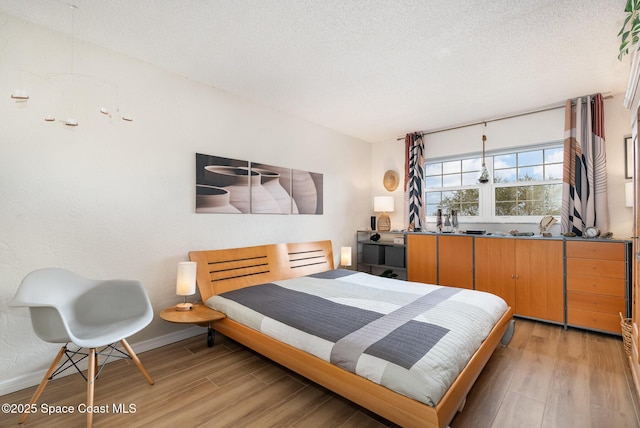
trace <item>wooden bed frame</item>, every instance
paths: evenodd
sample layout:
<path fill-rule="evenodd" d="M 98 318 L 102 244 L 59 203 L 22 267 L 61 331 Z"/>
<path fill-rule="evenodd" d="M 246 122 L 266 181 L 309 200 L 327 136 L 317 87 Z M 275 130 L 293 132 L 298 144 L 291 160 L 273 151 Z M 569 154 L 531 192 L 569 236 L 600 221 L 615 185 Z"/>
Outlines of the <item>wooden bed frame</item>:
<path fill-rule="evenodd" d="M 211 327 L 226 336 L 373 412 L 403 427 L 446 427 L 458 411 L 463 407 L 467 394 L 508 329 L 513 312 L 510 306 L 480 347 L 437 405 L 432 407 L 400 394 L 307 353 L 226 318 L 213 322 Z M 190 260 L 197 262 L 197 283 L 203 302 L 214 295 L 244 287 L 326 271 L 334 268 L 331 240 L 306 243 L 275 244 L 222 250 L 194 251 L 189 253 Z"/>

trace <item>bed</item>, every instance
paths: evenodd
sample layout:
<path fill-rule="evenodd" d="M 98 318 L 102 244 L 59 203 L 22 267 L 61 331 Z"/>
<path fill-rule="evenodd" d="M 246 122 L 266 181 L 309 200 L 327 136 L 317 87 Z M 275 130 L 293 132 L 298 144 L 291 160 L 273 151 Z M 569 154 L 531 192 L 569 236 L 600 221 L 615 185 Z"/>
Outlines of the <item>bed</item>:
<path fill-rule="evenodd" d="M 211 323 L 213 329 L 346 398 L 399 425 L 407 427 L 443 427 L 450 423 L 456 412 L 463 407 L 467 394 L 495 349 L 512 326 L 512 310 L 500 299 L 486 293 L 381 278 L 362 273 L 334 269 L 332 246 L 330 240 L 306 243 L 275 244 L 223 250 L 193 251 L 189 253 L 190 259 L 197 262 L 197 284 L 203 301 L 208 305 L 225 313 L 228 317 Z M 475 335 L 475 324 L 484 325 L 485 332 L 471 351 L 460 351 L 463 365 L 453 374 L 440 375 L 440 369 L 431 371 L 436 378 L 415 383 L 415 370 L 429 372 L 429 363 L 438 366 L 442 362 L 435 357 L 442 349 L 451 348 L 449 337 L 457 334 L 443 313 L 457 310 L 457 306 L 469 306 L 470 299 L 482 302 L 478 307 L 492 307 L 490 315 L 475 311 L 466 322 L 454 322 L 463 326 L 461 334 Z M 425 359 L 414 349 L 391 356 L 388 363 L 385 351 L 373 352 L 384 341 L 395 345 L 401 337 L 411 337 L 417 324 L 431 324 L 437 337 L 413 348 L 428 347 Z M 289 308 L 311 304 L 321 322 L 303 324 L 309 331 L 298 334 L 292 330 L 290 317 L 296 312 L 315 312 L 289 310 L 278 303 L 296 301 Z M 367 302 L 363 308 L 354 302 L 362 299 L 354 297 L 360 288 L 366 290 Z M 372 331 L 388 329 L 383 340 L 371 339 Z M 331 324 L 329 337 L 314 329 L 323 324 Z M 347 340 L 356 330 L 365 333 L 355 344 Z M 375 302 L 369 296 L 381 294 L 386 302 L 392 293 L 392 303 Z M 352 313 L 352 320 L 332 324 L 330 320 Z M 390 318 L 398 324 L 394 327 L 384 326 Z M 406 289 L 401 292 L 391 290 L 389 284 Z M 444 354 L 442 360 L 457 359 Z"/>

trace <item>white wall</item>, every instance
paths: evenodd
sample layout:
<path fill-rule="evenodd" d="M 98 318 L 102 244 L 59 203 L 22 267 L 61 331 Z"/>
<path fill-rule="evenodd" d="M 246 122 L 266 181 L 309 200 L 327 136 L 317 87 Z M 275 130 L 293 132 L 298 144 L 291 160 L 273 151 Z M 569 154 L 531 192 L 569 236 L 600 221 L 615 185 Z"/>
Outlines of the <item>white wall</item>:
<path fill-rule="evenodd" d="M 70 72 L 69 39 L 59 34 L 0 14 L 0 277 L 0 394 L 39 382 L 43 372 L 54 357 L 57 346 L 44 344 L 32 332 L 27 309 L 6 307 L 22 279 L 29 271 L 46 266 L 61 266 L 92 278 L 134 278 L 144 281 L 156 313 L 180 300 L 175 295 L 176 266 L 190 250 L 237 247 L 267 243 L 332 239 L 335 259 L 337 263 L 340 245 L 355 245 L 355 230 L 367 226 L 371 188 L 371 145 L 249 102 L 122 55 L 75 41 L 75 79 L 66 79 L 49 74 Z M 255 215 L 195 214 L 195 152 L 312 171 L 324 174 L 324 215 Z M 161 343 L 174 337 L 186 327 L 167 323 L 156 316 L 152 324 L 132 339 L 132 343 Z M 44 116 L 53 110 L 59 120 L 71 111 L 56 88 L 57 84 L 68 87 L 66 99 L 74 101 L 73 113 L 80 124 L 75 128 L 43 121 Z M 116 105 L 135 120 L 131 123 L 97 113 L 103 102 L 115 114 Z M 28 103 L 17 104 L 8 97 L 15 88 L 27 89 L 32 97 Z"/>
<path fill-rule="evenodd" d="M 625 207 L 624 192 L 625 177 L 624 168 L 624 137 L 631 134 L 629 123 L 630 112 L 622 106 L 624 94 L 619 94 L 605 101 L 605 136 L 607 147 L 607 161 L 610 217 L 610 230 L 616 238 L 627 239 L 632 235 L 632 209 Z M 487 136 L 486 150 L 489 151 L 564 140 L 564 108 L 544 112 L 488 123 L 485 132 Z M 390 215 L 393 229 L 402 229 L 404 216 L 404 197 L 402 185 L 395 191 L 390 193 L 385 190 L 382 179 L 385 171 L 391 169 L 397 171 L 402 178 L 404 171 L 404 140 L 377 144 L 373 145 L 372 162 L 372 196 L 383 195 L 390 195 L 394 196 L 396 211 Z M 480 154 L 482 149 L 483 124 L 454 130 L 425 135 L 425 158 L 435 158 L 459 154 Z M 503 224 L 488 224 L 486 225 L 474 225 L 474 228 L 486 227 L 490 231 L 508 231 L 512 226 L 521 231 L 538 231 L 537 224 L 520 224 L 516 226 Z M 560 234 L 559 224 L 553 228 L 552 233 Z M 373 202 L 369 202 L 370 210 Z"/>
<path fill-rule="evenodd" d="M 158 69 L 134 59 L 75 41 L 74 80 L 50 75 L 70 72 L 69 38 L 0 13 L 0 299 L 0 394 L 37 383 L 53 357 L 56 346 L 46 345 L 32 334 L 27 310 L 6 307 L 22 279 L 29 271 L 46 266 L 61 266 L 93 278 L 131 277 L 144 281 L 156 312 L 177 302 L 174 292 L 176 262 L 187 259 L 188 250 L 256 245 L 265 243 L 332 239 L 336 258 L 340 245 L 355 245 L 355 230 L 367 227 L 374 195 L 388 194 L 381 181 L 386 170 L 393 169 L 403 174 L 403 141 L 370 145 Z M 194 214 L 194 156 L 197 152 L 308 170 L 324 174 L 324 216 L 233 215 Z M 623 136 L 629 134 L 629 112 L 622 107 L 622 97 L 605 101 L 612 230 L 620 237 L 627 237 L 631 228 L 631 210 L 623 206 Z M 562 115 L 547 114 L 489 124 L 488 150 L 562 138 Z M 481 129 L 470 128 L 427 137 L 427 157 L 479 152 Z M 131 342 L 157 344 L 178 336 L 185 328 L 157 319 Z M 42 121 L 51 111 L 61 120 L 72 110 L 80 124 L 76 129 Z M 396 210 L 392 215 L 392 228 L 402 228 L 402 183 L 394 193 Z M 133 116 L 131 124 L 96 113 L 101 104 Z M 30 90 L 30 102 L 18 105 L 8 97 L 15 87 Z M 67 87 L 66 99 L 57 87 Z M 71 107 L 63 99 L 75 101 Z"/>

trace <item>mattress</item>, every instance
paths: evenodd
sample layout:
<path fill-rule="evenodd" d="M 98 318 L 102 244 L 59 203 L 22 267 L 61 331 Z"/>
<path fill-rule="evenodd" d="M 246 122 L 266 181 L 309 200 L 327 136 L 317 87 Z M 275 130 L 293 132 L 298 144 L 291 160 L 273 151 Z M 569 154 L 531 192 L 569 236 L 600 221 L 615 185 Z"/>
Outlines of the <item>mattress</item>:
<path fill-rule="evenodd" d="M 431 406 L 435 406 L 507 309 L 505 301 L 492 294 L 478 291 L 397 280 L 346 270 L 334 270 L 317 274 L 243 288 L 211 297 L 205 304 L 225 314 L 231 319 L 402 394 Z"/>

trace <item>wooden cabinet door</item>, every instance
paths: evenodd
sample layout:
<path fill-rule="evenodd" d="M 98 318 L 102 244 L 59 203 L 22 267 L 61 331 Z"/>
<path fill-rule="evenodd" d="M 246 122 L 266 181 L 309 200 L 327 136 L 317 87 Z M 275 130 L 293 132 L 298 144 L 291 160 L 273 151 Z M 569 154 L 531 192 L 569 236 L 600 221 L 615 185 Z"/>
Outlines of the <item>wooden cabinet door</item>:
<path fill-rule="evenodd" d="M 477 290 L 489 292 L 497 295 L 503 298 L 509 306 L 513 308 L 516 313 L 515 284 L 515 239 L 503 238 L 483 238 L 479 237 L 475 239 L 475 286 Z"/>
<path fill-rule="evenodd" d="M 564 323 L 564 302 L 563 279 L 564 274 L 563 259 L 563 241 L 551 241 L 523 239 L 516 240 L 515 251 L 515 312 L 519 315 L 552 321 L 560 323 Z"/>
<path fill-rule="evenodd" d="M 442 235 L 438 237 L 438 284 L 469 289 L 473 289 L 473 266 L 474 262 L 473 257 L 473 237 L 469 236 L 454 236 Z"/>
<path fill-rule="evenodd" d="M 411 281 L 435 284 L 437 283 L 437 239 L 436 235 L 429 235 L 407 234 L 407 279 Z"/>

